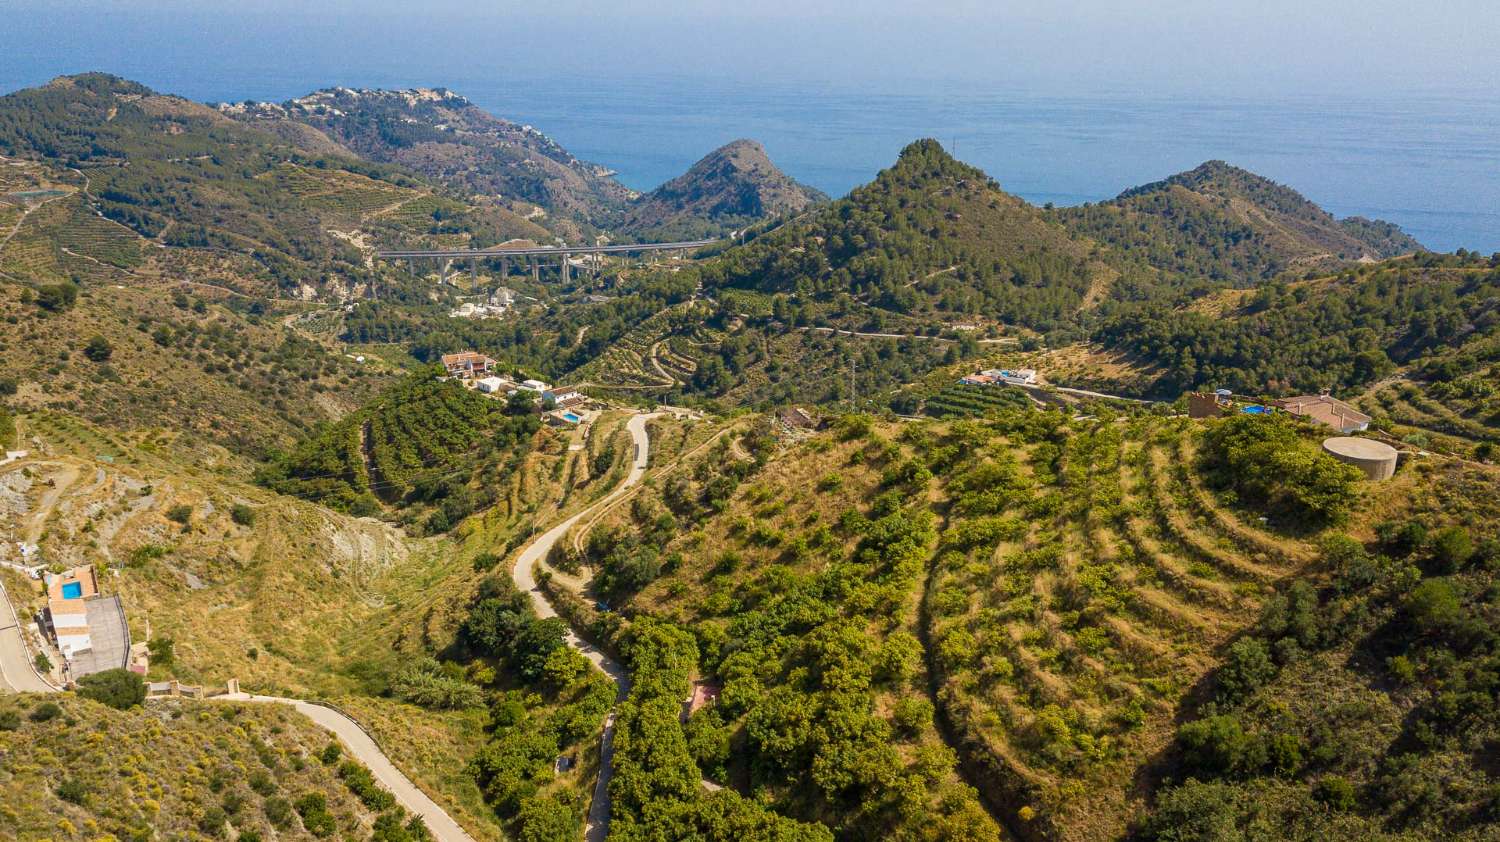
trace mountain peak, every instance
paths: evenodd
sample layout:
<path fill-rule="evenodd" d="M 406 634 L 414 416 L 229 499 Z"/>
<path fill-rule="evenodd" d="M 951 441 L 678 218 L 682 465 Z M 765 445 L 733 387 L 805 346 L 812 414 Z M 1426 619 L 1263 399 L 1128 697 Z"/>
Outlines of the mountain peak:
<path fill-rule="evenodd" d="M 821 192 L 793 180 L 772 163 L 762 144 L 752 139 L 740 138 L 717 148 L 692 165 L 684 174 L 665 183 L 639 200 L 627 215 L 624 229 L 639 236 L 694 236 L 719 233 L 764 217 L 797 213 L 828 198 Z"/>

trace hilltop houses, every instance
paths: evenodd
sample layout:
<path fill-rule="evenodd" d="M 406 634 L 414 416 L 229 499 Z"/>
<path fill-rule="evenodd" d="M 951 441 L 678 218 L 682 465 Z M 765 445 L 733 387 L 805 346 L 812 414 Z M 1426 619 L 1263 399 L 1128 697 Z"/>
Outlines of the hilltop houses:
<path fill-rule="evenodd" d="M 964 385 L 1006 385 L 1033 386 L 1038 384 L 1039 380 L 1038 372 L 1033 369 L 987 369 L 961 378 L 959 382 Z"/>
<path fill-rule="evenodd" d="M 130 659 L 130 637 L 120 597 L 100 595 L 96 574 L 92 566 L 82 566 L 57 574 L 47 573 L 44 577 L 48 598 L 42 615 L 43 627 L 63 656 L 70 680 L 105 670 L 127 667 Z"/>

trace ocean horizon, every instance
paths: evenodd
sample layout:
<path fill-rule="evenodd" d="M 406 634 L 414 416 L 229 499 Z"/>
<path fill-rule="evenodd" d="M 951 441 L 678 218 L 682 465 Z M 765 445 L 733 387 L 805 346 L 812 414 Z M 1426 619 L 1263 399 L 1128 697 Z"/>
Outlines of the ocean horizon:
<path fill-rule="evenodd" d="M 604 73 L 594 62 L 542 69 L 504 52 L 461 60 L 409 50 L 375 56 L 350 46 L 331 52 L 268 43 L 280 30 L 267 23 L 267 38 L 198 44 L 204 21 L 134 11 L 109 20 L 63 14 L 0 34 L 0 92 L 44 83 L 59 74 L 99 69 L 199 101 L 284 100 L 326 87 L 448 87 L 498 116 L 535 126 L 579 157 L 614 169 L 621 183 L 644 192 L 685 171 L 694 161 L 726 142 L 745 136 L 762 142 L 775 163 L 793 177 L 837 197 L 870 180 L 913 140 L 930 136 L 1028 202 L 1067 205 L 1103 200 L 1210 160 L 1224 160 L 1289 186 L 1336 215 L 1376 217 L 1397 223 L 1432 250 L 1500 251 L 1500 101 L 1476 91 L 1428 91 L 1371 95 L 1268 92 L 1264 95 L 1160 91 L 1126 86 L 1070 92 L 987 80 L 808 81 L 789 74 L 760 79 L 631 71 Z M 174 53 L 143 50 L 131 42 L 132 25 L 156 38 L 162 29 L 179 36 Z"/>

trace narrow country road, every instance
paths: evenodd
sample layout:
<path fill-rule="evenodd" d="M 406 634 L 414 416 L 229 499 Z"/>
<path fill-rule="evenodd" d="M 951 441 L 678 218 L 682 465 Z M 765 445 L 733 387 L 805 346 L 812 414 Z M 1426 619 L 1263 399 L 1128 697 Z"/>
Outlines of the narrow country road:
<path fill-rule="evenodd" d="M 337 737 L 349 754 L 368 768 L 381 786 L 392 793 L 398 803 L 409 812 L 421 816 L 436 842 L 474 842 L 473 838 L 437 804 L 418 788 L 390 761 L 368 733 L 354 720 L 332 708 L 300 700 L 241 693 L 212 697 L 213 701 L 272 703 L 288 705 Z"/>
<path fill-rule="evenodd" d="M 30 652 L 25 644 L 19 618 L 2 584 L 0 584 L 0 638 L 0 692 L 32 692 L 41 693 L 54 692 L 58 689 L 47 683 L 35 670 Z"/>
<path fill-rule="evenodd" d="M 649 440 L 645 424 L 657 414 L 633 416 L 626 424 L 635 446 L 634 460 L 626 478 L 605 497 L 556 525 L 526 547 L 518 556 L 512 570 L 512 578 L 517 588 L 528 596 L 537 615 L 545 619 L 558 615 L 536 582 L 533 570 L 536 563 L 546 558 L 553 547 L 571 527 L 586 516 L 613 502 L 641 480 L 646 470 L 649 458 Z M 607 837 L 610 812 L 608 785 L 612 772 L 614 715 L 612 711 L 606 719 L 601 744 L 600 770 L 586 825 L 585 838 L 587 842 L 601 842 Z M 630 689 L 630 679 L 624 667 L 578 636 L 570 626 L 565 633 L 566 643 L 584 655 L 617 685 L 617 701 L 626 697 Z"/>

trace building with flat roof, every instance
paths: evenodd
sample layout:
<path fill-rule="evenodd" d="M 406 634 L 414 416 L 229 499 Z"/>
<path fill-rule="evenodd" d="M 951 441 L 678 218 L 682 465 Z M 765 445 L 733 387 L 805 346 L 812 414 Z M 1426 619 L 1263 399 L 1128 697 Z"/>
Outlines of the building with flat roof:
<path fill-rule="evenodd" d="M 63 656 L 70 678 L 75 679 L 85 675 L 128 666 L 130 647 L 129 630 L 119 596 L 101 596 L 93 566 L 83 566 L 57 574 L 44 574 L 48 599 L 43 618 L 45 627 Z"/>
<path fill-rule="evenodd" d="M 476 388 L 481 392 L 488 394 L 493 394 L 502 392 L 508 390 L 514 386 L 513 381 L 506 378 L 494 376 L 489 376 L 476 381 Z"/>

